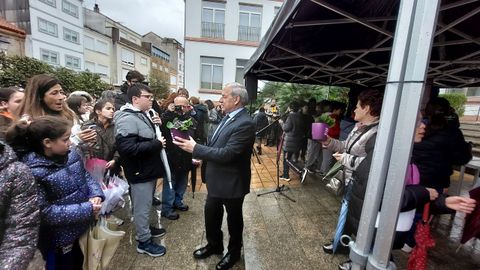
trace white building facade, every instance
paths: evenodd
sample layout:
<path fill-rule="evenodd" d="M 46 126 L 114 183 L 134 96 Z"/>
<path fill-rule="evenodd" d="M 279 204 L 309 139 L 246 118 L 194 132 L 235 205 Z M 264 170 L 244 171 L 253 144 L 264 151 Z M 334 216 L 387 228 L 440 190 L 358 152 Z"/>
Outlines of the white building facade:
<path fill-rule="evenodd" d="M 26 56 L 32 57 L 43 61 L 54 66 L 60 66 L 79 71 L 84 69 L 83 38 L 83 14 L 82 1 L 78 0 L 30 0 L 29 4 L 30 24 L 31 30 L 26 39 L 25 46 L 25 52 Z"/>
<path fill-rule="evenodd" d="M 260 41 L 278 12 L 283 2 L 279 0 L 246 0 L 212 1 L 186 0 L 185 11 L 186 24 L 185 29 L 185 71 L 184 78 L 186 87 L 189 91 L 191 96 L 198 96 L 203 100 L 210 99 L 214 101 L 219 100 L 223 84 L 235 81 L 243 83 L 243 69 L 247 62 L 258 46 Z"/>

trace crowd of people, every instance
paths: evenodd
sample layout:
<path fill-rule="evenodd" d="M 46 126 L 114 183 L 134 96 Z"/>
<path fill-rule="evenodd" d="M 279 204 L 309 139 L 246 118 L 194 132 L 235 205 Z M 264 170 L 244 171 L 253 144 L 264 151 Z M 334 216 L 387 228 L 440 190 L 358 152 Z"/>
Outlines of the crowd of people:
<path fill-rule="evenodd" d="M 290 181 L 290 165 L 303 161 L 303 178 L 307 174 L 324 175 L 336 160 L 344 167 L 344 184 L 350 201 L 345 234 L 355 236 L 365 195 L 382 106 L 383 92 L 376 90 L 361 91 L 357 102 L 348 109 L 345 103 L 325 100 L 291 101 L 286 114 L 281 114 L 275 100 L 263 105 L 252 119 L 247 109 L 248 93 L 242 85 L 237 83 L 226 84 L 218 103 L 208 100 L 202 102 L 183 88 L 158 101 L 140 73 L 130 70 L 118 94 L 106 90 L 98 100 L 82 90 L 66 94 L 59 80 L 43 73 L 29 79 L 25 89 L 14 87 L 0 89 L 0 217 L 0 264 L 7 269 L 25 269 L 37 248 L 42 253 L 46 269 L 81 269 L 84 258 L 78 241 L 98 216 L 105 197 L 100 183 L 92 178 L 84 164 L 92 158 L 104 160 L 106 171 L 111 175 L 123 175 L 129 182 L 137 252 L 156 257 L 166 254 L 166 248 L 154 240 L 166 234 L 165 228 L 150 226 L 151 207 L 161 205 L 161 217 L 176 221 L 189 207 L 184 200 L 189 176 L 196 177 L 197 168 L 201 165 L 202 181 L 206 182 L 208 193 L 204 209 L 207 244 L 192 253 L 197 260 L 224 253 L 222 225 L 225 208 L 229 234 L 228 251 L 216 265 L 216 269 L 229 269 L 241 258 L 243 219 L 242 211 L 245 195 L 249 193 L 251 176 L 250 161 L 253 150 L 262 155 L 262 146 L 277 146 L 283 154 L 283 171 L 279 180 Z M 445 99 L 432 98 L 418 121 L 411 167 L 420 173 L 416 182 L 408 180 L 401 211 L 409 211 L 418 207 L 418 214 L 426 202 L 432 201 L 436 212 L 443 213 L 454 211 L 471 212 L 475 206 L 475 200 L 457 196 L 446 197 L 453 165 L 466 164 L 471 158 L 470 146 L 463 138 L 457 117 Z M 414 245 L 413 230 L 397 235 L 395 247 L 409 251 Z M 322 141 L 312 137 L 312 123 L 329 121 L 327 137 Z M 326 253 L 349 252 L 345 247 L 337 248 L 331 243 L 325 243 L 323 249 Z M 161 202 L 156 196 L 157 181 L 164 178 Z M 340 264 L 340 269 L 350 269 L 351 261 Z M 166 160 L 162 158 L 162 151 L 166 152 Z"/>

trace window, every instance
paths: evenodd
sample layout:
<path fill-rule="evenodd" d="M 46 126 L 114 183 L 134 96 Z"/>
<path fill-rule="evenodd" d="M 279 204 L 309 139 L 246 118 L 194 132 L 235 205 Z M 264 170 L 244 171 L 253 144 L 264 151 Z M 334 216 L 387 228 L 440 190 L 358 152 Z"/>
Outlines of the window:
<path fill-rule="evenodd" d="M 71 68 L 78 69 L 82 68 L 80 66 L 80 58 L 68 55 L 65 55 L 65 66 Z"/>
<path fill-rule="evenodd" d="M 132 66 L 134 66 L 135 60 L 134 52 L 124 49 L 122 49 L 122 54 L 121 52 L 122 58 L 122 63 L 125 64 Z"/>
<path fill-rule="evenodd" d="M 126 77 L 127 73 L 131 70 L 125 69 L 122 68 L 122 78 L 121 76 L 122 80 L 126 80 Z"/>
<path fill-rule="evenodd" d="M 65 12 L 65 13 L 78 18 L 78 15 L 79 11 L 78 6 L 68 1 L 64 0 L 62 2 L 62 11 Z"/>
<path fill-rule="evenodd" d="M 79 33 L 75 31 L 71 30 L 67 28 L 63 28 L 63 36 L 64 40 L 74 43 L 79 44 Z"/>
<path fill-rule="evenodd" d="M 96 51 L 100 52 L 101 53 L 108 54 L 108 44 L 105 42 L 98 40 L 96 40 Z"/>
<path fill-rule="evenodd" d="M 88 36 L 84 36 L 84 48 L 90 50 L 95 50 L 95 45 L 94 41 L 95 42 L 94 38 Z"/>
<path fill-rule="evenodd" d="M 93 73 L 95 73 L 95 63 L 87 61 L 85 61 L 84 67 L 86 68 L 84 69 Z"/>
<path fill-rule="evenodd" d="M 140 62 L 142 65 L 147 65 L 147 60 L 148 62 L 147 58 L 143 57 L 141 57 Z"/>
<path fill-rule="evenodd" d="M 58 36 L 58 29 L 57 24 L 51 22 L 41 18 L 38 18 L 38 27 L 39 31 L 56 37 Z"/>
<path fill-rule="evenodd" d="M 201 56 L 201 88 L 206 89 L 216 89 L 221 90 L 223 81 L 223 66 L 224 60 L 223 58 L 205 57 Z"/>
<path fill-rule="evenodd" d="M 182 69 L 182 64 L 179 64 L 179 70 L 181 73 Z"/>
<path fill-rule="evenodd" d="M 202 37 L 224 39 L 225 14 L 225 3 L 204 1 L 202 3 L 203 7 L 202 8 Z"/>
<path fill-rule="evenodd" d="M 262 6 L 256 6 L 240 4 L 239 22 L 238 39 L 244 41 L 260 41 L 261 24 Z"/>
<path fill-rule="evenodd" d="M 244 68 L 246 65 L 248 61 L 249 60 L 241 59 L 237 59 L 236 62 L 236 72 L 235 81 L 239 83 L 243 84 L 244 82 L 243 74 Z"/>
<path fill-rule="evenodd" d="M 96 74 L 97 72 L 100 76 L 104 77 L 108 77 L 109 71 L 109 67 L 104 65 L 98 64 L 96 68 Z"/>
<path fill-rule="evenodd" d="M 171 75 L 170 78 L 170 84 L 172 85 L 176 85 L 177 84 L 177 80 L 176 76 Z"/>
<path fill-rule="evenodd" d="M 168 67 L 164 67 L 164 72 L 168 73 L 169 72 L 169 68 Z"/>
<path fill-rule="evenodd" d="M 39 1 L 44 3 L 53 7 L 56 7 L 56 0 L 39 0 Z"/>
<path fill-rule="evenodd" d="M 157 63 L 152 62 L 152 68 L 153 68 L 157 69 L 158 67 Z"/>
<path fill-rule="evenodd" d="M 170 56 L 169 54 L 154 46 L 152 46 L 152 55 L 162 59 L 163 60 L 167 62 L 171 61 L 170 60 Z"/>
<path fill-rule="evenodd" d="M 54 65 L 58 65 L 59 63 L 59 54 L 60 53 L 45 49 L 40 49 L 40 53 L 42 61 L 44 61 L 50 64 Z"/>

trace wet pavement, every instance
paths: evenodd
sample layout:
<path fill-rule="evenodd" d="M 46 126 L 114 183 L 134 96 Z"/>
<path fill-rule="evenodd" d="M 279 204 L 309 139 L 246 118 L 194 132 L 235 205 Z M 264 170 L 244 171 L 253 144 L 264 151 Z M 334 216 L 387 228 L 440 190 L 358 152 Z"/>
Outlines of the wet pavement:
<path fill-rule="evenodd" d="M 338 263 L 348 259 L 343 255 L 330 256 L 322 252 L 322 245 L 330 240 L 334 232 L 339 206 L 339 198 L 327 192 L 319 176 L 309 175 L 302 185 L 299 180 L 299 176 L 291 172 L 291 182 L 282 182 L 289 190 L 282 192 L 296 201 L 291 201 L 277 192 L 260 196 L 256 195 L 276 189 L 275 149 L 263 147 L 263 155 L 259 156 L 261 164 L 253 157 L 252 162 L 252 176 L 251 193 L 245 197 L 244 216 L 245 223 L 243 251 L 241 261 L 232 269 L 337 269 Z M 203 220 L 203 207 L 206 196 L 206 190 L 204 185 L 197 183 L 194 199 L 190 187 L 185 196 L 185 201 L 191 208 L 186 212 L 179 212 L 180 218 L 173 222 L 162 217 L 161 224 L 167 230 L 167 234 L 155 241 L 166 246 L 168 252 L 163 257 L 153 258 L 146 255 L 137 254 L 133 226 L 129 219 L 129 207 L 118 211 L 116 215 L 127 222 L 119 228 L 127 232 L 108 269 L 215 269 L 215 264 L 222 258 L 218 254 L 204 260 L 195 260 L 192 255 L 193 251 L 202 245 L 206 244 Z M 478 240 L 474 240 L 459 248 L 459 239 L 461 235 L 463 215 L 458 214 L 453 218 L 448 214 L 433 220 L 432 228 L 437 244 L 429 253 L 428 269 L 480 269 L 480 244 Z M 408 255 L 401 251 L 393 251 L 397 269 L 406 269 Z M 472 176 L 465 175 L 464 194 L 471 185 Z M 158 224 L 158 211 L 153 211 L 152 224 Z M 225 219 L 224 222 L 225 242 L 228 238 Z M 459 177 L 457 173 L 452 176 L 453 180 Z M 453 181 L 453 189 L 457 182 Z"/>

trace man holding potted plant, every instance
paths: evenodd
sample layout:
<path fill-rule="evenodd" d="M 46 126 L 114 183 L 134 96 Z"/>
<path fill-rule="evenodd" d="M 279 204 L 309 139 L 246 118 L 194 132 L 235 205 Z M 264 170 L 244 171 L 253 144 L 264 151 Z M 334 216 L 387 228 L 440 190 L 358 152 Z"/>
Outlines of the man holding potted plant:
<path fill-rule="evenodd" d="M 182 150 L 177 146 L 173 144 L 173 136 L 188 138 L 193 135 L 194 125 L 194 121 L 191 116 L 190 112 L 192 107 L 184 96 L 179 96 L 174 99 L 174 103 L 170 104 L 167 109 L 162 115 L 163 122 L 170 131 L 164 134 L 167 141 L 167 151 L 169 163 L 171 171 L 171 179 L 173 188 L 171 190 L 167 181 L 163 181 L 162 200 L 162 208 L 161 215 L 171 220 L 175 220 L 179 218 L 179 214 L 174 210 L 186 211 L 190 208 L 183 202 L 183 198 L 188 182 L 188 174 L 192 167 L 192 154 Z"/>

